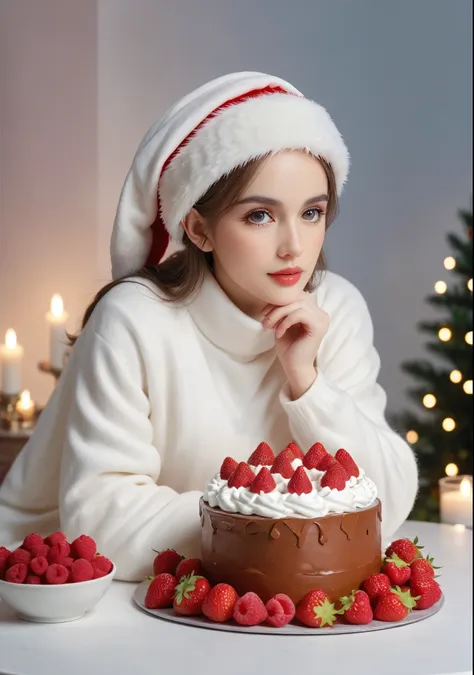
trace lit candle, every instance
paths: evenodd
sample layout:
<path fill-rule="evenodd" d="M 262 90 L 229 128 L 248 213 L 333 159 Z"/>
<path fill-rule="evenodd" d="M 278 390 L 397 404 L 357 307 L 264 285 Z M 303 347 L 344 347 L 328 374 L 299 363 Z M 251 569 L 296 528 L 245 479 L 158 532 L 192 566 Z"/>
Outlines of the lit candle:
<path fill-rule="evenodd" d="M 24 351 L 22 346 L 18 345 L 16 333 L 13 329 L 8 329 L 5 336 L 5 344 L 0 345 L 1 377 L 0 382 L 0 389 L 3 394 L 10 396 L 14 396 L 19 394 L 21 389 L 21 365 Z"/>
<path fill-rule="evenodd" d="M 21 394 L 16 406 L 17 411 L 25 421 L 30 421 L 34 415 L 35 407 L 35 402 L 31 398 L 30 392 L 28 390 L 24 390 Z"/>
<path fill-rule="evenodd" d="M 67 349 L 66 323 L 68 318 L 68 314 L 64 310 L 62 297 L 58 294 L 54 294 L 51 300 L 50 307 L 50 311 L 46 314 L 46 319 L 50 327 L 50 355 L 49 359 L 51 367 L 62 370 Z"/>
<path fill-rule="evenodd" d="M 472 476 L 458 476 L 456 477 L 447 477 L 440 480 L 440 502 L 441 522 L 449 524 L 460 524 L 472 528 Z"/>

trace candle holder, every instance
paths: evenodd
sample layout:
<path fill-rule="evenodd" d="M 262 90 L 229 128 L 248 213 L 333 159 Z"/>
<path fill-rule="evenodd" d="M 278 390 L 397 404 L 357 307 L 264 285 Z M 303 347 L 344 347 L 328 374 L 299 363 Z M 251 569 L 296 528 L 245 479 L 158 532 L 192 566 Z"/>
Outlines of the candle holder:
<path fill-rule="evenodd" d="M 472 476 L 466 475 L 460 475 L 453 477 L 444 477 L 439 480 L 440 506 L 440 519 L 442 523 L 456 525 L 463 525 L 472 529 L 472 484 L 473 480 Z"/>
<path fill-rule="evenodd" d="M 23 430 L 32 429 L 36 424 L 40 414 L 41 414 L 42 408 L 36 405 L 30 409 L 24 411 L 16 409 L 21 395 L 8 395 L 0 392 L 0 428 L 14 433 Z"/>
<path fill-rule="evenodd" d="M 62 369 L 57 368 L 51 365 L 49 361 L 42 361 L 38 363 L 38 370 L 41 372 L 53 375 L 56 384 L 62 372 Z"/>

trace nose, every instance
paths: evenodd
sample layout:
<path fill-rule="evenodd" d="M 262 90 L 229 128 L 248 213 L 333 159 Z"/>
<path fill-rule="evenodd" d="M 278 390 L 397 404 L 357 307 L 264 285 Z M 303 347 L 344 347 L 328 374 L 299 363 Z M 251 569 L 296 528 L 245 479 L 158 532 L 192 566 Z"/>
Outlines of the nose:
<path fill-rule="evenodd" d="M 280 258 L 297 258 L 302 254 L 303 250 L 300 233 L 296 223 L 291 222 L 281 223 L 279 230 L 279 238 L 277 254 Z"/>

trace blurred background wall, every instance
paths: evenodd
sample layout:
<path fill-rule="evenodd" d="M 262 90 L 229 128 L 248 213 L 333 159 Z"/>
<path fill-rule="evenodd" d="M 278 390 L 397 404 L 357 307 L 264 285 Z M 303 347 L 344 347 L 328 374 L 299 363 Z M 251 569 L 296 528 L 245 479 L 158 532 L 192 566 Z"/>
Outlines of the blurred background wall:
<path fill-rule="evenodd" d="M 108 247 L 117 198 L 137 145 L 149 126 L 178 97 L 209 79 L 233 70 L 259 70 L 281 75 L 327 108 L 346 139 L 352 156 L 352 174 L 341 202 L 340 216 L 327 235 L 330 268 L 356 283 L 368 301 L 375 326 L 376 345 L 382 358 L 381 382 L 387 391 L 390 411 L 404 407 L 407 379 L 398 368 L 402 360 L 423 355 L 423 345 L 415 322 L 430 315 L 423 298 L 443 275 L 446 230 L 457 229 L 457 209 L 470 206 L 472 175 L 472 3 L 468 0 L 292 0 L 199 0 L 80 0 L 0 0 L 0 343 L 7 328 L 14 327 L 25 350 L 23 383 L 37 400 L 45 402 L 53 386 L 49 376 L 37 372 L 37 361 L 48 357 L 48 335 L 44 317 L 53 293 L 61 293 L 69 316 L 68 329 L 75 330 L 92 293 L 110 278 Z"/>

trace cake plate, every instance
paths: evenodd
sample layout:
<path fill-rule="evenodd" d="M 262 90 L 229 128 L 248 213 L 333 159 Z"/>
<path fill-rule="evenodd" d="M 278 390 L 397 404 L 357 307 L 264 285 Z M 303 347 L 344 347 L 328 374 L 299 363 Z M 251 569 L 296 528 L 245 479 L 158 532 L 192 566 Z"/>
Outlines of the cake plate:
<path fill-rule="evenodd" d="M 145 607 L 144 602 L 146 594 L 150 581 L 143 581 L 136 588 L 133 598 L 139 608 L 157 618 L 189 626 L 206 629 L 246 633 L 273 635 L 277 634 L 288 635 L 310 635 L 314 636 L 369 632 L 405 626 L 427 619 L 437 613 L 442 607 L 444 603 L 444 596 L 431 608 L 424 610 L 413 610 L 403 621 L 390 623 L 374 620 L 369 624 L 360 626 L 340 623 L 334 623 L 333 627 L 311 628 L 303 625 L 290 623 L 283 627 L 279 628 L 264 625 L 250 626 L 241 626 L 232 620 L 224 623 L 215 623 L 203 615 L 197 616 L 185 616 L 179 615 L 171 608 L 153 610 Z"/>

